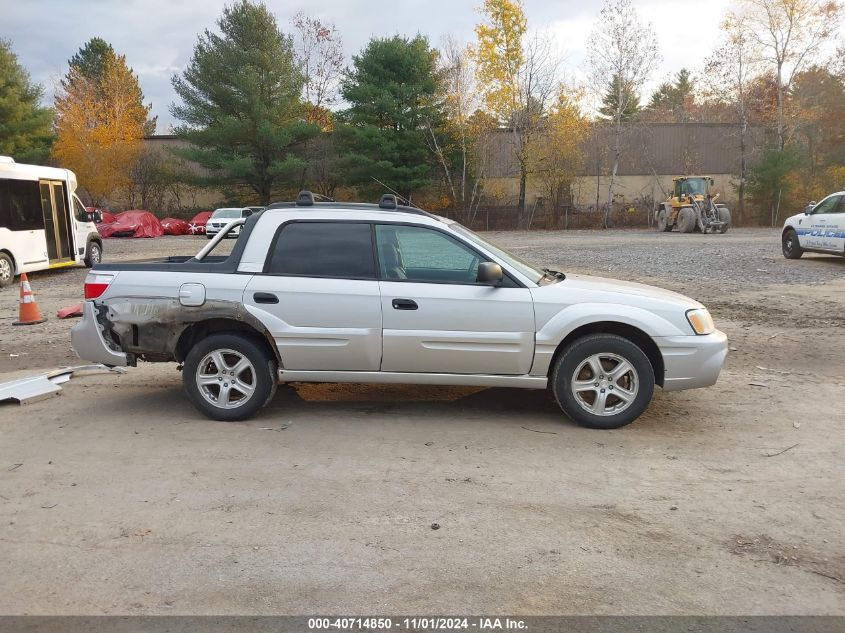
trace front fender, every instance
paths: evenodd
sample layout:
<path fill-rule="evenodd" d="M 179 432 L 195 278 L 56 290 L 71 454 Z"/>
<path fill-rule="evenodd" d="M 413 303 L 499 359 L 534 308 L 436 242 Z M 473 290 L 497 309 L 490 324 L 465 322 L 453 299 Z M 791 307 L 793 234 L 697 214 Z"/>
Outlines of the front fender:
<path fill-rule="evenodd" d="M 546 375 L 558 346 L 570 334 L 581 327 L 602 322 L 619 323 L 637 328 L 652 338 L 658 337 L 687 335 L 691 332 L 683 331 L 670 321 L 652 311 L 623 304 L 605 303 L 579 303 L 564 308 L 542 326 L 536 333 L 534 362 L 531 371 L 531 375 Z"/>

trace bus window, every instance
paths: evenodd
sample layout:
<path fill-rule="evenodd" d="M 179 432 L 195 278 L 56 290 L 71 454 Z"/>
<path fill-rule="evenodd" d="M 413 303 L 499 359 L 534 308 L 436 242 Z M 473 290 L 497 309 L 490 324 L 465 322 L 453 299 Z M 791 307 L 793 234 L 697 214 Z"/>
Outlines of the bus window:
<path fill-rule="evenodd" d="M 40 230 L 44 228 L 44 223 L 41 205 L 38 182 L 25 180 L 7 179 L 0 182 L 0 222 L 12 231 Z"/>

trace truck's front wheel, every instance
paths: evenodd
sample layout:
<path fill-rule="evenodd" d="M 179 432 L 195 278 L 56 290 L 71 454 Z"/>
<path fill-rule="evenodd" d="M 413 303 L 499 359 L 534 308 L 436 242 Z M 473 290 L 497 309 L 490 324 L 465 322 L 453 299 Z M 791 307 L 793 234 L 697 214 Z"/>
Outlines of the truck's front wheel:
<path fill-rule="evenodd" d="M 645 353 L 634 343 L 623 337 L 607 334 L 597 334 L 578 339 L 557 358 L 551 380 L 551 387 L 556 400 L 565 414 L 578 424 L 594 429 L 615 429 L 633 422 L 647 408 L 652 396 L 655 382 L 652 365 Z"/>
<path fill-rule="evenodd" d="M 192 348 L 186 357 L 183 369 L 183 382 L 186 393 L 197 409 L 212 419 L 226 421 L 237 421 L 249 418 L 264 406 L 272 396 L 277 383 L 276 361 L 265 347 L 251 338 L 237 334 L 215 334 L 203 339 Z"/>
<path fill-rule="evenodd" d="M 88 243 L 84 260 L 84 263 L 86 267 L 90 268 L 102 261 L 102 247 L 100 243 L 95 240 L 90 240 Z"/>

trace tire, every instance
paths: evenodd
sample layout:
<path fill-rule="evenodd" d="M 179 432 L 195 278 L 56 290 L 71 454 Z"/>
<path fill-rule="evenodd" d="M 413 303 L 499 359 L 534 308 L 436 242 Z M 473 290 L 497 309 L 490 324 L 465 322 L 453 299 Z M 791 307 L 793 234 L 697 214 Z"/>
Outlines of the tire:
<path fill-rule="evenodd" d="M 86 267 L 90 268 L 102 261 L 102 246 L 95 240 L 88 241 L 84 262 Z"/>
<path fill-rule="evenodd" d="M 782 234 L 782 251 L 785 258 L 790 259 L 797 259 L 801 258 L 804 252 L 800 246 L 797 234 L 794 229 L 790 228 Z"/>
<path fill-rule="evenodd" d="M 206 233 L 206 236 L 208 240 L 209 240 L 213 239 L 214 235 L 215 234 L 210 234 Z"/>
<path fill-rule="evenodd" d="M 188 397 L 197 409 L 211 419 L 225 421 L 240 421 L 251 417 L 273 398 L 277 385 L 277 363 L 271 352 L 256 339 L 240 334 L 224 334 L 215 334 L 201 340 L 189 352 L 185 360 L 183 370 L 183 384 Z M 235 370 L 234 378 L 247 390 L 241 391 L 238 386 L 232 387 L 226 381 L 233 381 L 231 372 Z M 200 373 L 210 377 L 205 385 L 201 383 Z M 220 397 L 225 394 L 226 398 L 224 405 L 220 404 Z"/>
<path fill-rule="evenodd" d="M 12 284 L 14 280 L 14 270 L 15 272 L 14 264 L 11 257 L 7 253 L 0 252 L 0 288 L 6 287 Z"/>
<path fill-rule="evenodd" d="M 695 212 L 691 207 L 682 207 L 679 212 L 677 222 L 678 228 L 681 233 L 689 233 L 693 232 L 697 224 Z"/>
<path fill-rule="evenodd" d="M 666 232 L 670 232 L 673 226 L 668 223 L 668 214 L 665 208 L 661 207 L 657 212 L 656 221 L 656 227 L 658 231 Z"/>
<path fill-rule="evenodd" d="M 731 215 L 729 209 L 726 207 L 718 207 L 718 215 L 719 221 L 724 222 L 723 226 L 720 229 L 720 233 L 723 234 L 727 232 L 731 225 Z"/>
<path fill-rule="evenodd" d="M 554 397 L 565 414 L 579 425 L 595 429 L 616 429 L 631 423 L 646 409 L 652 397 L 654 388 L 654 371 L 648 358 L 641 348 L 629 340 L 617 335 L 597 334 L 587 336 L 577 340 L 557 358 L 552 375 L 551 385 Z M 606 407 L 601 414 L 598 408 L 602 397 Z M 615 376 L 610 372 L 624 370 L 621 375 Z M 622 386 L 628 398 L 620 397 Z"/>

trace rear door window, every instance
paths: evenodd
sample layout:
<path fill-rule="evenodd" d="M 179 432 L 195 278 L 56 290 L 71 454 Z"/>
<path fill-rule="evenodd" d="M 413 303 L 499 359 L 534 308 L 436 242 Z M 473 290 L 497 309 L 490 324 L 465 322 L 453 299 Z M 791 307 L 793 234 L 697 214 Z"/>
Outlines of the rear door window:
<path fill-rule="evenodd" d="M 371 224 L 365 223 L 337 222 L 292 222 L 282 226 L 272 249 L 266 272 L 270 274 L 296 276 L 363 279 L 376 279 L 376 274 Z"/>

